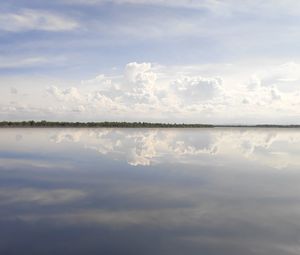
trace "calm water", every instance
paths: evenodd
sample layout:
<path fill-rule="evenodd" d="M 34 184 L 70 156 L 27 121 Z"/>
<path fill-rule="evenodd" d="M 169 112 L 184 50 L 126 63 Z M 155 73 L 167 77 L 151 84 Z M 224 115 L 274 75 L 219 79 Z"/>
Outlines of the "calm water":
<path fill-rule="evenodd" d="M 276 129 L 101 129 L 0 129 L 0 254 L 58 255 L 63 254 L 120 254 L 179 255 L 202 254 L 207 255 L 300 254 L 300 130 Z"/>

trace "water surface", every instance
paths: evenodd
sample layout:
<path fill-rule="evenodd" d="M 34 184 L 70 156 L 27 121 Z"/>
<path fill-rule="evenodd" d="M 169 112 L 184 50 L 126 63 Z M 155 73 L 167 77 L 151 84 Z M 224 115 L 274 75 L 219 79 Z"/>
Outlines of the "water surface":
<path fill-rule="evenodd" d="M 262 254 L 283 255 L 300 254 L 300 130 L 295 129 L 113 129 L 0 129 L 0 254 L 58 255 L 63 254 L 150 254 L 162 255 L 169 254 L 242 255 Z"/>

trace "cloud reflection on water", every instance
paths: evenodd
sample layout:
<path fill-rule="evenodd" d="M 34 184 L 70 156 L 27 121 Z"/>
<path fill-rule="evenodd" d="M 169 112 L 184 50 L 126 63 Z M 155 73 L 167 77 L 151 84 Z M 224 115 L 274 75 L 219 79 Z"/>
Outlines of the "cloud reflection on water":
<path fill-rule="evenodd" d="M 102 254 L 231 254 L 260 255 L 265 254 L 299 254 L 300 212 L 299 200 L 300 188 L 300 174 L 297 170 L 300 165 L 300 134 L 299 130 L 261 129 L 65 129 L 1 129 L 0 137 L 0 254 L 22 254 L 25 245 L 29 254 Z M 36 246 L 27 246 L 34 241 Z"/>
<path fill-rule="evenodd" d="M 171 159 L 175 162 L 186 162 L 191 160 L 195 163 L 194 156 L 211 157 L 236 157 L 258 162 L 264 165 L 280 169 L 289 165 L 300 166 L 300 159 L 296 156 L 299 152 L 300 138 L 300 133 L 293 130 L 268 129 L 242 129 L 234 130 L 230 129 L 198 130 L 188 130 L 188 131 L 172 129 L 167 130 L 161 129 L 128 130 L 120 129 L 104 129 L 74 130 L 70 129 L 68 130 L 57 130 L 48 137 L 50 142 L 61 143 L 77 143 L 81 146 L 87 149 L 94 150 L 102 154 L 117 160 L 124 160 L 129 164 L 135 166 L 142 165 L 144 166 L 161 163 Z M 288 153 L 282 150 L 282 146 L 288 148 Z"/>

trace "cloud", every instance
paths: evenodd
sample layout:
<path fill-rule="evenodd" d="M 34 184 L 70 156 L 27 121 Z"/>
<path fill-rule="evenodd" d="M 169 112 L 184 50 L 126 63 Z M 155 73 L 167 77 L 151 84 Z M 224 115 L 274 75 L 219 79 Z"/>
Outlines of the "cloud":
<path fill-rule="evenodd" d="M 126 102 L 136 104 L 148 104 L 157 105 L 159 99 L 156 94 L 157 88 L 158 87 L 157 80 L 157 75 L 152 71 L 152 67 L 150 63 L 138 63 L 134 62 L 126 65 L 125 67 L 123 79 L 120 85 L 120 89 L 124 92 L 123 96 L 123 100 Z"/>
<path fill-rule="evenodd" d="M 143 63 L 131 62 L 126 65 L 122 76 L 106 78 L 106 76 L 102 74 L 91 80 L 82 81 L 81 83 L 87 85 L 92 85 L 97 88 L 96 92 L 92 93 L 90 97 L 105 97 L 129 107 L 134 107 L 134 109 L 145 110 L 152 108 L 158 111 L 164 109 L 168 111 L 172 108 L 173 110 L 181 108 L 179 107 L 180 101 L 191 103 L 196 103 L 200 104 L 209 101 L 222 94 L 222 79 L 218 78 L 212 78 L 194 77 L 186 76 L 180 79 L 172 80 L 169 82 L 162 82 L 157 71 L 155 69 L 151 63 Z"/>
<path fill-rule="evenodd" d="M 107 77 L 103 74 L 100 74 L 94 78 L 87 80 L 82 80 L 81 83 L 83 85 L 93 85 L 100 86 L 101 84 L 101 87 L 110 87 L 110 86 L 112 82 L 110 79 L 106 78 Z"/>
<path fill-rule="evenodd" d="M 73 30 L 79 27 L 79 24 L 75 21 L 69 18 L 43 10 L 38 10 L 24 9 L 20 11 L 13 13 L 2 13 L 0 16 L 0 30 L 11 32 L 17 32 L 35 30 L 40 30 L 52 32 Z"/>
<path fill-rule="evenodd" d="M 10 93 L 14 95 L 17 95 L 18 94 L 18 90 L 14 87 L 11 87 L 10 89 Z"/>
<path fill-rule="evenodd" d="M 239 13 L 246 13 L 260 15 L 273 15 L 279 12 L 284 13 L 290 15 L 295 15 L 299 14 L 299 2 L 296 0 L 288 0 L 283 2 L 281 1 L 267 0 L 259 3 L 260 9 L 258 11 L 257 6 L 257 1 L 245 1 L 241 2 L 238 0 L 230 0 L 226 1 L 212 0 L 179 0 L 175 1 L 171 0 L 63 0 L 64 3 L 70 4 L 93 5 L 111 3 L 119 5 L 123 4 L 134 5 L 156 6 L 160 7 L 175 8 L 181 8 L 201 10 L 208 10 L 213 13 L 222 16 L 227 16 Z M 266 13 L 267 9 L 269 11 Z"/>
<path fill-rule="evenodd" d="M 181 79 L 179 79 L 172 83 L 172 87 L 178 97 L 182 98 L 185 102 L 187 101 L 195 103 L 200 103 L 204 100 L 209 100 L 221 94 L 222 86 L 222 79 L 218 78 L 213 78 L 193 77 L 184 77 Z"/>
<path fill-rule="evenodd" d="M 253 75 L 253 76 L 249 82 L 249 89 L 254 88 L 259 86 L 268 87 L 275 87 L 282 91 L 289 92 L 294 90 L 298 90 L 298 85 L 300 81 L 300 64 L 293 62 L 288 62 L 283 64 L 270 66 L 264 70 L 257 73 Z"/>
<path fill-rule="evenodd" d="M 73 87 L 65 89 L 61 89 L 55 86 L 52 86 L 46 89 L 47 93 L 51 95 L 58 100 L 65 101 L 74 101 L 79 102 L 77 101 L 81 100 L 81 96 L 77 88 Z"/>
<path fill-rule="evenodd" d="M 66 57 L 64 56 L 48 56 L 42 55 L 30 56 L 8 55 L 0 55 L 0 69 L 8 69 L 29 68 L 37 68 L 47 66 L 57 66 L 62 65 L 66 62 Z"/>
<path fill-rule="evenodd" d="M 92 85 L 97 89 L 88 96 L 92 99 L 99 99 L 112 100 L 119 103 L 129 106 L 137 104 L 147 104 L 151 103 L 156 104 L 158 99 L 155 94 L 157 90 L 158 84 L 156 83 L 157 79 L 157 76 L 155 72 L 153 72 L 151 63 L 139 63 L 133 62 L 127 64 L 124 69 L 122 76 L 118 77 L 106 78 L 106 76 L 102 74 L 98 75 L 96 78 L 84 81 L 81 81 L 81 84 L 86 85 Z"/>
<path fill-rule="evenodd" d="M 130 84 L 128 85 L 135 85 L 139 86 L 144 87 L 150 84 L 152 84 L 156 81 L 157 77 L 155 73 L 151 71 L 151 63 L 141 63 L 131 62 L 133 63 L 128 63 L 125 67 L 124 76 L 125 80 Z"/>
<path fill-rule="evenodd" d="M 124 4 L 145 5 L 152 5 L 159 6 L 174 7 L 178 7 L 193 8 L 191 9 L 197 8 L 197 9 L 206 7 L 213 6 L 216 8 L 223 5 L 223 4 L 217 1 L 207 0 L 202 1 L 190 0 L 179 0 L 175 1 L 171 0 L 64 0 L 65 3 L 74 4 L 85 4 L 89 5 L 100 4 L 110 3 L 119 4 Z"/>
<path fill-rule="evenodd" d="M 0 55 L 0 69 L 11 68 L 15 68 L 30 67 L 42 65 L 48 63 L 49 63 L 49 59 L 45 57 L 35 56 L 37 57 L 27 57 L 23 58 L 11 57 L 1 57 Z"/>
<path fill-rule="evenodd" d="M 273 88 L 271 90 L 271 96 L 273 100 L 280 100 L 282 97 L 279 91 L 277 90 L 279 89 Z"/>
<path fill-rule="evenodd" d="M 299 99 L 300 90 L 295 83 L 291 84 L 287 82 L 296 78 L 297 71 L 293 71 L 290 75 L 285 75 L 284 83 L 286 87 L 276 82 L 264 83 L 267 77 L 273 77 L 274 70 L 281 70 L 283 65 L 265 67 L 262 72 L 260 68 L 246 72 L 233 65 L 224 74 L 213 65 L 206 67 L 168 67 L 146 62 L 130 62 L 124 66 L 122 71 L 98 74 L 93 77 L 77 83 L 73 81 L 72 86 L 68 86 L 68 81 L 59 81 L 67 84 L 60 86 L 49 80 L 45 82 L 41 80 L 36 84 L 49 84 L 48 88 L 34 86 L 24 87 L 20 82 L 6 80 L 2 81 L 10 86 L 25 93 L 24 96 L 18 95 L 18 102 L 12 101 L 11 93 L 4 97 L 9 91 L 0 88 L 3 100 L 0 105 L 0 115 L 15 118 L 18 113 L 29 118 L 50 119 L 57 119 L 82 121 L 87 120 L 116 120 L 139 121 L 210 123 L 234 123 L 238 124 L 245 123 L 294 123 L 298 121 L 297 115 L 300 104 Z M 212 75 L 216 72 L 220 75 Z"/>

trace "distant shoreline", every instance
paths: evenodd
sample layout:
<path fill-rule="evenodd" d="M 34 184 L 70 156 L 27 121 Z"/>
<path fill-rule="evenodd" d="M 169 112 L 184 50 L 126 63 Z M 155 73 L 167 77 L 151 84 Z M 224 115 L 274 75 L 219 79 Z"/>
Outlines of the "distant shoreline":
<path fill-rule="evenodd" d="M 2 121 L 0 124 L 0 128 L 25 128 L 30 127 L 43 128 L 41 127 L 50 128 L 221 128 L 282 128 L 300 128 L 300 125 L 278 125 L 268 124 L 246 125 L 240 125 L 236 124 L 228 125 L 199 124 L 162 123 L 140 122 L 78 122 L 66 122 L 44 121 L 16 121 L 18 122 L 10 121 Z"/>

